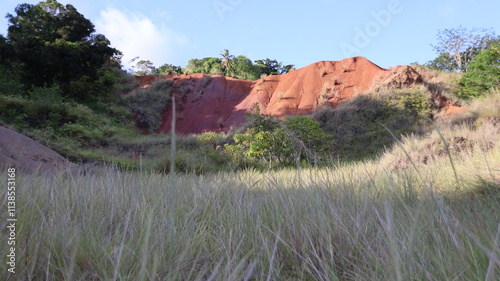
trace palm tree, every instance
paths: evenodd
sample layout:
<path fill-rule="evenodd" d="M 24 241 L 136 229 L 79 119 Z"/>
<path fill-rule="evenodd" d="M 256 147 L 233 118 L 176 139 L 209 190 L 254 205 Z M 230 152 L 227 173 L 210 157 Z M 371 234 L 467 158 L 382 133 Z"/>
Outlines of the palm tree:
<path fill-rule="evenodd" d="M 221 54 L 222 58 L 222 60 L 221 64 L 223 67 L 225 75 L 228 76 L 232 72 L 234 64 L 234 60 L 235 56 L 234 55 L 230 55 L 229 50 L 225 49 Z"/>

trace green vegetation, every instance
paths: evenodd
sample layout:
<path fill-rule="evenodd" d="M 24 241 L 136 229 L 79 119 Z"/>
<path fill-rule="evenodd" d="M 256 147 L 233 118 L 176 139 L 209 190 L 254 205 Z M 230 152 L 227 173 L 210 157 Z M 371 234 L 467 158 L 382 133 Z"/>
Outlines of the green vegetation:
<path fill-rule="evenodd" d="M 460 72 L 468 72 L 470 62 L 479 54 L 489 47 L 492 41 L 497 40 L 496 34 L 492 30 L 475 28 L 470 29 L 459 26 L 461 27 L 441 30 L 437 33 L 438 44 L 432 47 L 439 55 L 437 58 L 426 63 L 426 66 L 435 69 L 443 71 Z"/>
<path fill-rule="evenodd" d="M 390 172 L 377 161 L 324 169 L 259 172 L 248 170 L 232 174 L 177 175 L 173 187 L 168 176 L 151 173 L 125 172 L 108 169 L 86 175 L 61 176 L 54 178 L 20 173 L 16 181 L 20 187 L 17 197 L 19 214 L 18 221 L 18 261 L 17 277 L 51 280 L 97 279 L 102 280 L 347 280 L 494 280 L 499 266 L 498 230 L 500 199 L 498 179 L 500 152 L 497 146 L 494 150 L 459 159 L 455 164 L 459 177 L 458 187 L 451 166 L 441 161 L 429 166 Z M 2 255 L 0 260 L 4 267 L 6 257 Z M 5 252 L 6 243 L 1 243 L 1 251 Z"/>
<path fill-rule="evenodd" d="M 59 85 L 64 95 L 79 100 L 87 100 L 97 95 L 109 93 L 109 87 L 96 87 L 101 76 L 100 69 L 114 57 L 118 58 L 121 52 L 110 47 L 110 43 L 104 35 L 96 34 L 93 24 L 76 10 L 72 5 L 63 6 L 54 0 L 50 0 L 36 5 L 22 4 L 15 9 L 15 15 L 11 14 L 7 15 L 9 22 L 7 46 L 1 46 L 12 54 L 14 58 L 10 65 L 19 76 L 21 83 L 28 87 L 42 87 L 55 84 Z"/>
<path fill-rule="evenodd" d="M 161 80 L 154 83 L 148 88 L 139 90 L 124 97 L 123 100 L 127 107 L 132 112 L 137 127 L 150 133 L 157 131 L 160 127 L 162 123 L 162 114 L 171 99 L 172 91 L 172 80 L 161 81 Z"/>
<path fill-rule="evenodd" d="M 475 57 L 469 64 L 469 71 L 459 80 L 459 89 L 458 93 L 459 97 L 466 99 L 483 96 L 484 94 L 493 89 L 500 86 L 500 39 L 491 44 L 490 47 Z"/>
<path fill-rule="evenodd" d="M 278 167 L 294 165 L 303 161 L 307 163 L 317 165 L 318 159 L 327 158 L 327 152 L 333 140 L 333 136 L 324 133 L 321 129 L 319 123 L 306 116 L 291 117 L 282 122 L 276 120 L 271 117 L 259 113 L 258 105 L 255 105 L 255 112 L 248 117 L 253 126 L 241 134 L 236 134 L 232 137 L 237 144 L 233 145 L 226 144 L 225 148 L 229 150 L 233 154 L 238 152 L 248 158 L 260 159 L 268 163 L 272 168 L 272 162 L 277 162 Z"/>
<path fill-rule="evenodd" d="M 186 73 L 202 73 L 212 75 L 224 75 L 230 77 L 252 81 L 260 79 L 264 75 L 275 75 L 284 74 L 295 69 L 293 65 L 285 65 L 282 63 L 268 58 L 261 60 L 257 60 L 254 62 L 247 57 L 242 55 L 236 56 L 230 54 L 229 50 L 226 49 L 220 54 L 221 58 L 209 57 L 201 59 L 193 59 L 189 60 L 188 64 L 183 70 L 181 67 L 168 64 L 164 64 L 157 69 L 150 60 L 140 60 L 135 67 L 135 74 L 140 76 L 149 75 L 162 75 Z"/>
<path fill-rule="evenodd" d="M 135 78 L 121 70 L 119 51 L 112 48 L 104 36 L 95 34 L 94 26 L 71 5 L 64 6 L 52 0 L 35 5 L 21 4 L 8 18 L 10 23 L 8 37 L 0 36 L 0 124 L 14 129 L 50 147 L 81 166 L 85 173 L 69 172 L 53 176 L 21 173 L 16 177 L 17 241 L 17 272 L 13 278 L 21 280 L 488 280 L 496 280 L 500 267 L 500 212 L 500 101 L 499 44 L 492 35 L 459 29 L 442 31 L 438 58 L 428 67 L 416 66 L 429 74 L 422 85 L 403 90 L 387 89 L 356 97 L 332 109 L 323 105 L 311 116 L 295 116 L 282 121 L 260 113 L 256 105 L 246 124 L 227 133 L 208 132 L 200 135 L 175 136 L 155 134 L 162 124 L 162 115 L 174 93 L 180 109 L 192 82 L 173 84 L 174 75 L 141 90 L 135 83 Z M 137 75 L 205 73 L 196 99 L 212 81 L 210 74 L 220 74 L 248 80 L 289 72 L 294 67 L 269 59 L 253 61 L 244 56 L 233 56 L 225 49 L 220 58 L 192 59 L 185 69 L 167 64 L 157 68 L 148 60 L 137 61 Z M 471 110 L 459 116 L 446 116 L 440 109 L 443 100 L 452 101 L 446 105 L 466 104 Z M 7 243 L 0 243 L 0 253 L 8 252 Z M 1 254 L 0 261 L 5 272 L 7 257 Z M 167 153 L 172 147 L 175 158 Z"/>
<path fill-rule="evenodd" d="M 325 132 L 333 135 L 335 140 L 330 150 L 334 157 L 343 161 L 362 160 L 368 158 L 376 158 L 387 148 L 391 147 L 395 139 L 410 133 L 423 134 L 426 130 L 427 118 L 432 118 L 437 108 L 432 99 L 430 92 L 423 88 L 417 88 L 410 90 L 398 91 L 392 90 L 385 93 L 362 95 L 341 104 L 335 109 L 326 108 L 313 113 L 313 119 L 318 121 Z"/>
<path fill-rule="evenodd" d="M 113 160 L 101 156 L 97 158 L 92 150 L 109 146 L 110 138 L 115 135 L 129 135 L 134 133 L 132 114 L 121 104 L 120 95 L 124 92 L 132 90 L 135 86 L 135 79 L 121 69 L 119 51 L 110 47 L 110 42 L 102 35 L 96 34 L 92 23 L 82 15 L 71 5 L 64 6 L 53 0 L 49 0 L 36 5 L 24 4 L 17 6 L 14 14 L 8 14 L 9 26 L 7 37 L 0 36 L 0 119 L 4 126 L 11 127 L 57 151 L 74 162 L 83 163 L 97 159 L 104 162 Z"/>
<path fill-rule="evenodd" d="M 208 57 L 201 59 L 193 59 L 189 60 L 188 65 L 184 68 L 168 64 L 164 64 L 157 69 L 152 62 L 148 60 L 139 60 L 136 64 L 133 68 L 134 74 L 138 76 L 179 74 L 184 73 L 202 73 L 212 75 L 224 75 L 230 77 L 252 81 L 260 79 L 263 75 L 275 75 L 284 74 L 294 70 L 294 65 L 284 65 L 283 63 L 267 58 L 253 62 L 247 57 L 242 55 L 236 56 L 230 54 L 229 50 L 225 49 L 220 55 L 220 58 Z M 137 56 L 133 61 L 138 60 Z"/>
<path fill-rule="evenodd" d="M 124 130 L 127 120 L 131 120 L 131 115 L 127 110 L 119 106 L 109 106 L 106 114 L 98 112 L 83 104 L 62 98 L 61 90 L 56 86 L 48 88 L 35 88 L 29 92 L 29 97 L 17 96 L 8 96 L 0 95 L 0 120 L 9 120 L 9 124 L 25 134 L 56 150 L 73 161 L 80 162 L 83 156 L 78 153 L 82 148 L 107 146 L 109 136 Z"/>

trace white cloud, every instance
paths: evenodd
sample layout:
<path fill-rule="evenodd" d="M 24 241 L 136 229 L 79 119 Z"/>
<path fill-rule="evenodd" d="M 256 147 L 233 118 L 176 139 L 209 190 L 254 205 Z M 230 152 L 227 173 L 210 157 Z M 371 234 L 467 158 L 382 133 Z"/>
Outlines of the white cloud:
<path fill-rule="evenodd" d="M 180 64 L 180 56 L 176 56 L 176 50 L 181 46 L 187 42 L 187 38 L 182 34 L 169 29 L 164 25 L 157 25 L 150 19 L 141 14 L 132 12 L 123 12 L 116 9 L 108 9 L 100 12 L 100 16 L 95 23 L 97 32 L 104 34 L 111 42 L 111 45 L 124 53 L 123 63 L 126 64 L 133 58 L 138 56 L 143 60 L 149 60 L 153 62 L 155 66 L 159 66 L 165 63 Z"/>

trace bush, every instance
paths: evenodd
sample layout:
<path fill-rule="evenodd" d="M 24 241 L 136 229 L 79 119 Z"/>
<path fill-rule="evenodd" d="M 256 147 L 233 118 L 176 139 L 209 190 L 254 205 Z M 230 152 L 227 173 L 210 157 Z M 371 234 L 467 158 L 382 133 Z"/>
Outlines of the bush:
<path fill-rule="evenodd" d="M 206 132 L 198 136 L 198 141 L 201 145 L 213 148 L 214 149 L 215 149 L 217 145 L 221 140 L 221 138 L 217 133 L 213 132 Z"/>
<path fill-rule="evenodd" d="M 172 87 L 173 84 L 172 80 L 166 80 L 153 83 L 149 88 L 142 89 L 123 98 L 128 109 L 132 112 L 137 126 L 151 133 L 157 131 L 161 126 L 163 119 L 162 114 L 171 99 Z"/>
<path fill-rule="evenodd" d="M 491 44 L 489 48 L 478 55 L 472 60 L 469 66 L 468 71 L 460 80 L 459 83 L 458 95 L 460 98 L 467 99 L 484 96 L 487 92 L 496 87 L 500 87 L 500 41 L 494 42 L 496 43 Z"/>
<path fill-rule="evenodd" d="M 341 104 L 335 109 L 325 109 L 317 112 L 313 115 L 313 119 L 319 122 L 323 130 L 328 133 L 334 135 L 335 139 L 330 149 L 335 156 L 342 160 L 360 160 L 377 157 L 387 147 L 391 146 L 395 140 L 388 129 L 397 137 L 410 133 L 423 133 L 422 125 L 426 117 L 431 117 L 436 107 L 430 98 L 430 93 L 415 89 L 414 90 L 396 91 L 381 95 L 362 95 Z"/>
<path fill-rule="evenodd" d="M 325 154 L 334 137 L 322 131 L 319 123 L 306 116 L 299 116 L 288 119 L 282 122 L 273 119 L 268 116 L 257 113 L 253 113 L 250 118 L 253 122 L 253 126 L 243 133 L 234 135 L 234 141 L 239 144 L 244 152 L 245 156 L 251 158 L 264 160 L 272 165 L 272 161 L 277 161 L 279 166 L 287 166 L 294 165 L 299 159 L 317 162 L 318 158 Z M 234 151 L 239 151 L 230 146 L 226 146 Z"/>
<path fill-rule="evenodd" d="M 103 129 L 100 127 L 96 127 L 90 128 L 81 124 L 65 124 L 60 130 L 61 134 L 70 138 L 73 140 L 78 142 L 82 144 L 95 146 L 98 145 L 106 145 Z"/>

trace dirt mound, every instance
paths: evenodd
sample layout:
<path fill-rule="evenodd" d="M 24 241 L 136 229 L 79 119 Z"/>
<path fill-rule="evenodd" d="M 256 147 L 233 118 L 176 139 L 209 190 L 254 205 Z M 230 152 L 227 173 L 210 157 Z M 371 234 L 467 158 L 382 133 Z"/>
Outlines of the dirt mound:
<path fill-rule="evenodd" d="M 458 116 L 466 114 L 464 113 L 468 113 L 471 111 L 470 108 L 466 107 L 455 106 L 450 104 L 451 105 L 447 105 L 444 112 L 443 119 L 450 119 Z"/>
<path fill-rule="evenodd" d="M 63 172 L 69 170 L 76 170 L 79 166 L 70 162 L 56 152 L 25 136 L 3 127 L 0 127 L 0 169 L 14 168 L 29 173 L 39 172 L 42 173 L 52 173 Z"/>
<path fill-rule="evenodd" d="M 409 66 L 398 66 L 392 70 L 392 73 L 388 75 L 384 75 L 379 77 L 379 81 L 376 81 L 374 87 L 376 91 L 380 91 L 386 89 L 399 89 L 407 87 L 411 87 L 413 85 L 418 84 L 423 82 L 423 79 L 420 73 L 419 74 L 416 70 Z"/>
<path fill-rule="evenodd" d="M 214 76 L 199 74 L 151 77 L 138 77 L 141 87 L 147 87 L 156 79 L 174 79 L 174 93 L 178 102 L 176 131 L 181 134 L 200 133 L 208 131 L 227 131 L 233 126 L 237 126 L 244 123 L 245 114 L 257 103 L 261 112 L 282 119 L 292 115 L 309 114 L 323 106 L 335 107 L 341 102 L 362 94 L 377 91 L 384 87 L 397 88 L 408 87 L 416 83 L 422 82 L 421 76 L 412 68 L 408 66 L 399 66 L 391 70 L 381 68 L 363 57 L 355 57 L 339 61 L 326 61 L 318 62 L 286 74 L 269 76 L 256 81 L 248 81 L 235 79 L 222 76 Z M 171 109 L 169 106 L 164 113 L 163 124 L 159 132 L 168 133 L 171 128 Z"/>

